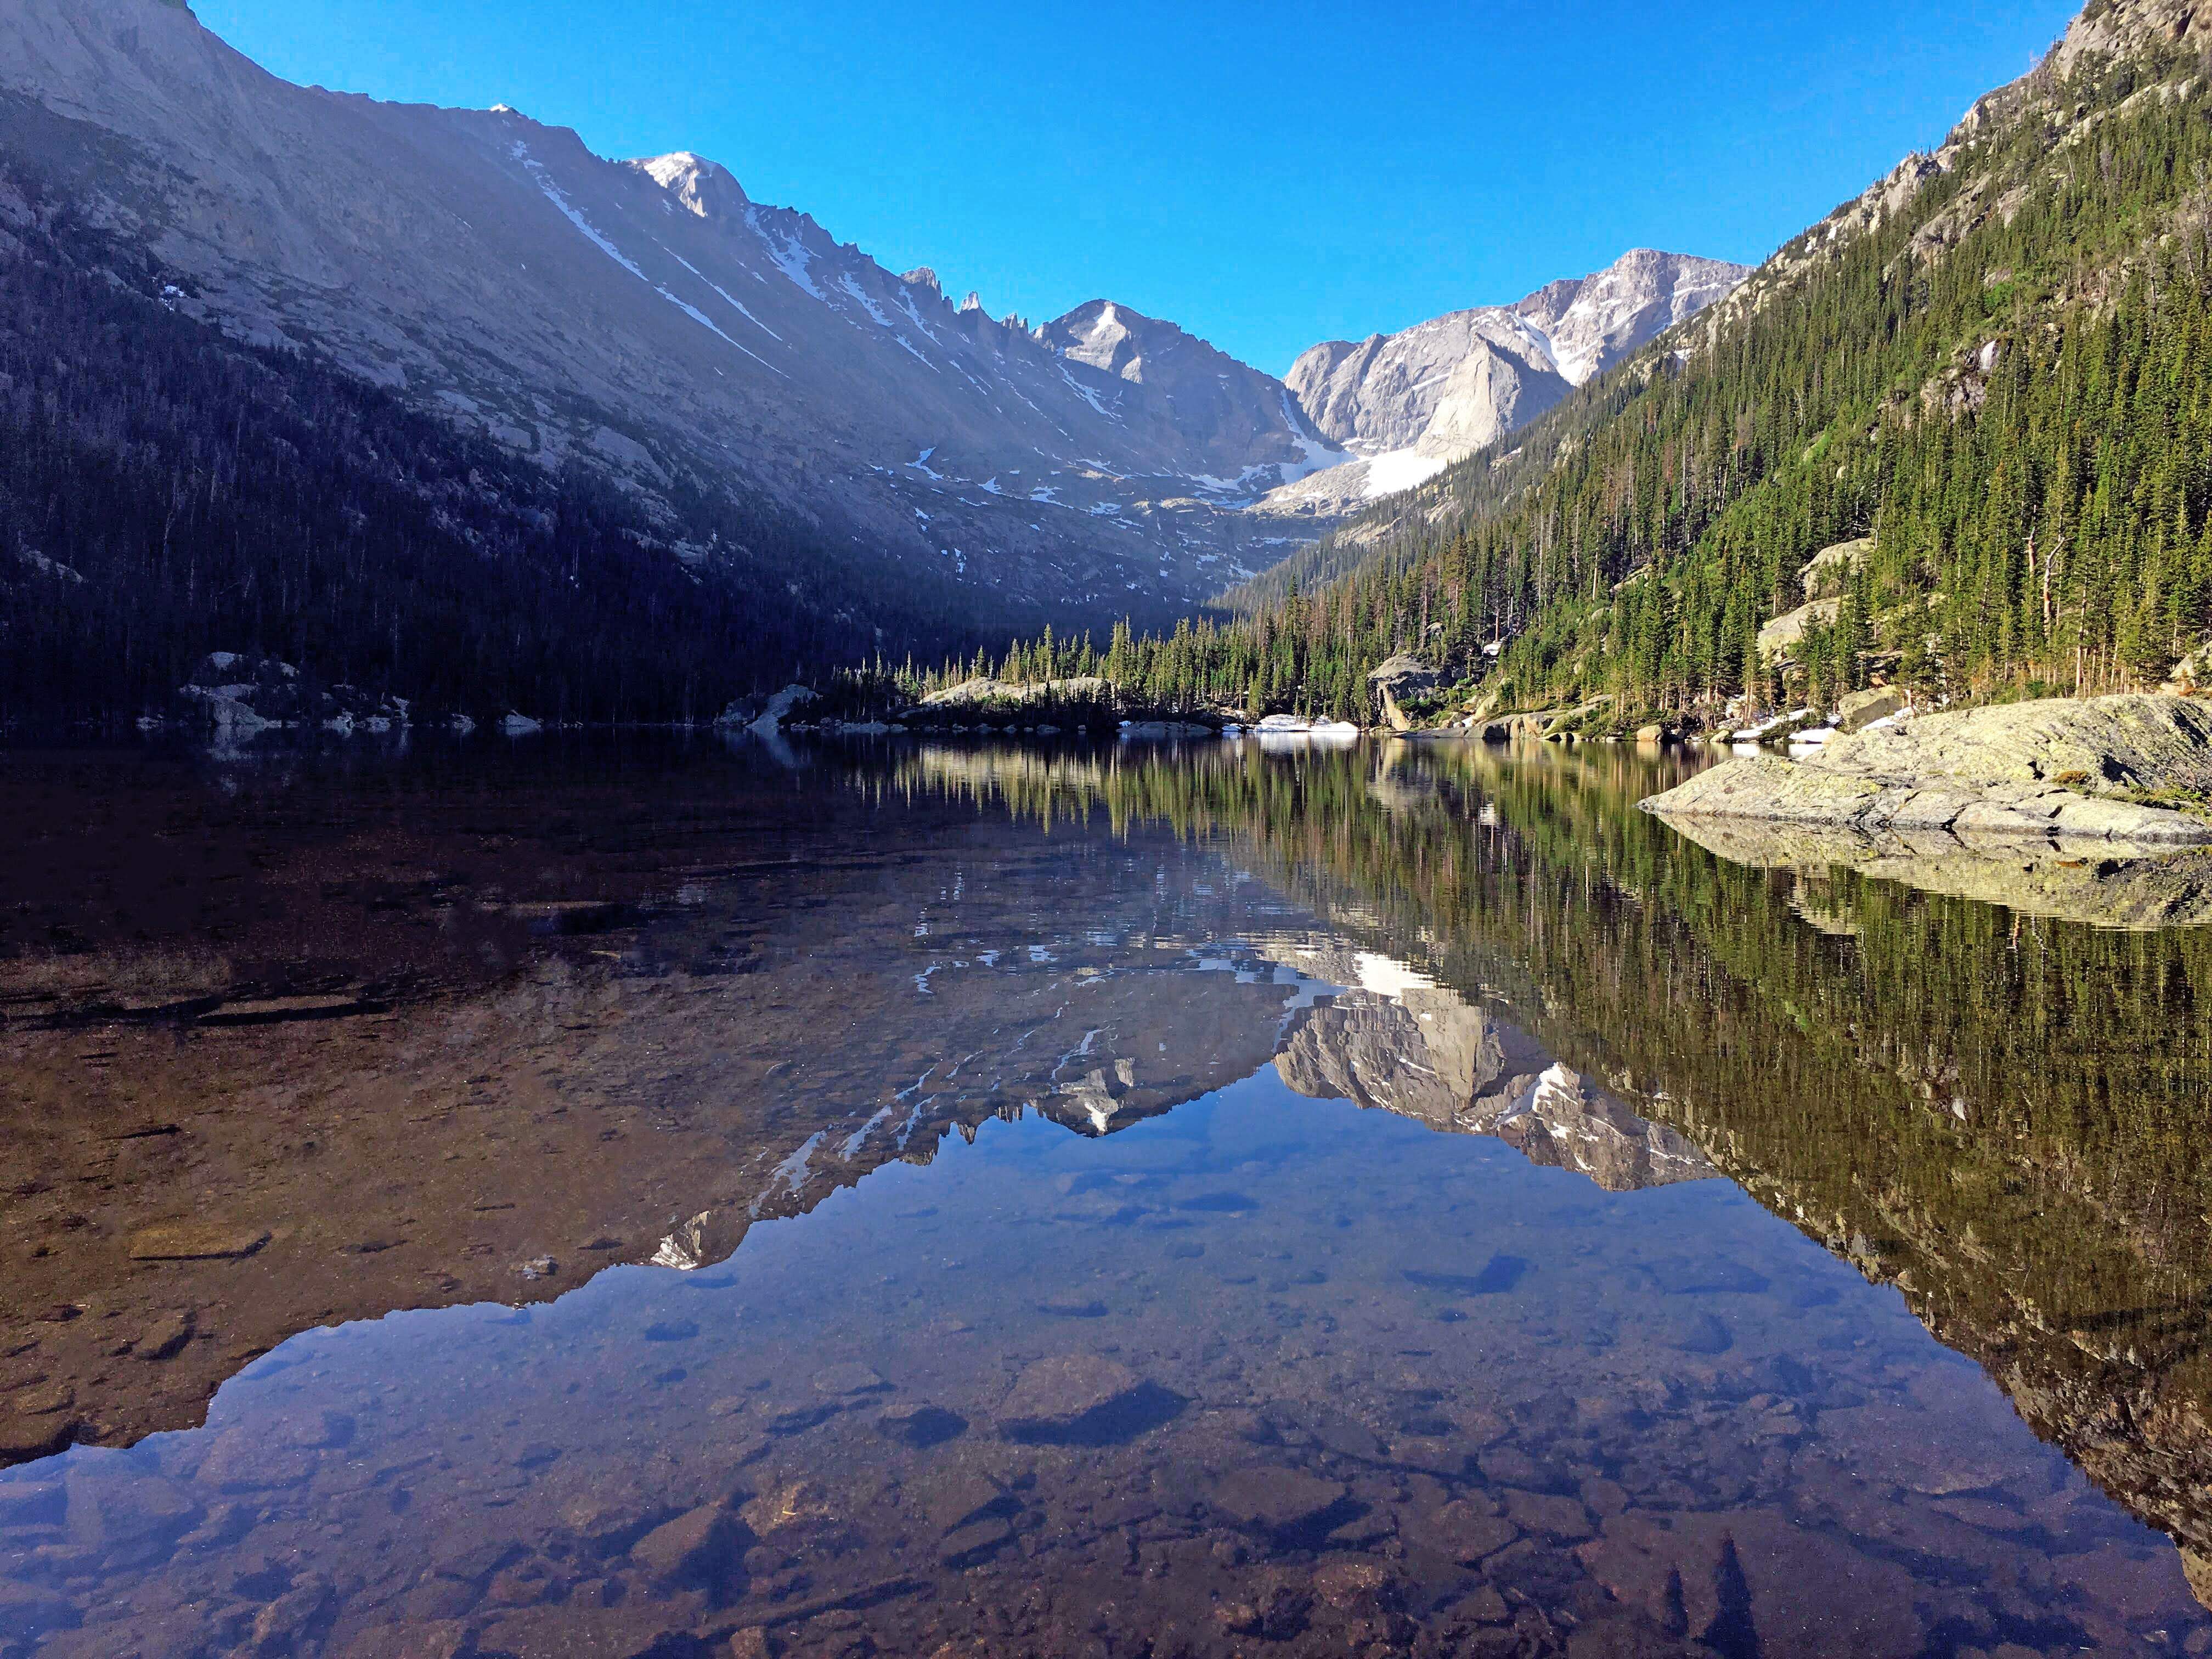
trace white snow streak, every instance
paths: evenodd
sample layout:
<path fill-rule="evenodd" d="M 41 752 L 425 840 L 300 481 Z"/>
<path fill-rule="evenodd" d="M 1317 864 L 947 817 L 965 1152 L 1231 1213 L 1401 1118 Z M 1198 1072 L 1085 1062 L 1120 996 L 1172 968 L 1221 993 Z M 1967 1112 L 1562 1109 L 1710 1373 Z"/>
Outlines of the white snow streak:
<path fill-rule="evenodd" d="M 1081 384 L 1063 365 L 1059 368 L 1061 377 L 1097 413 L 1126 425 L 1122 416 L 1103 404 L 1093 391 Z"/>
<path fill-rule="evenodd" d="M 757 206 L 748 206 L 745 222 L 760 238 L 774 262 L 797 287 L 817 300 L 826 299 L 811 276 L 811 254 L 797 237 L 778 233 L 773 234 L 761 223 Z"/>
<path fill-rule="evenodd" d="M 732 338 L 703 313 L 654 281 L 644 270 L 591 224 L 585 216 L 575 208 L 523 141 L 517 140 L 512 154 L 527 167 L 544 195 L 586 238 L 622 267 L 654 290 L 659 296 L 738 350 L 781 376 L 784 373 Z"/>
<path fill-rule="evenodd" d="M 747 307 L 697 269 L 672 251 L 665 249 L 680 264 L 711 289 L 726 302 L 773 339 L 781 342 L 781 337 L 756 317 Z"/>
<path fill-rule="evenodd" d="M 841 274 L 840 283 L 843 289 L 858 301 L 877 324 L 887 329 L 894 328 L 893 321 L 856 283 L 849 271 Z"/>

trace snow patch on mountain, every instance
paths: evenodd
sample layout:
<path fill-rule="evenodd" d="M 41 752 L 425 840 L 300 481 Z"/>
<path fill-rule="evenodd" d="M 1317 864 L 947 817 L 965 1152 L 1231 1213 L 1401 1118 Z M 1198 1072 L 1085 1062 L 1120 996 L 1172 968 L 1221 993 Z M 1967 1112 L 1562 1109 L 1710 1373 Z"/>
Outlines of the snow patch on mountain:
<path fill-rule="evenodd" d="M 795 286 L 815 299 L 826 301 L 826 297 L 811 276 L 811 254 L 798 236 L 781 230 L 771 230 L 763 222 L 758 207 L 748 206 L 745 216 L 746 225 L 759 237 L 771 260 Z"/>

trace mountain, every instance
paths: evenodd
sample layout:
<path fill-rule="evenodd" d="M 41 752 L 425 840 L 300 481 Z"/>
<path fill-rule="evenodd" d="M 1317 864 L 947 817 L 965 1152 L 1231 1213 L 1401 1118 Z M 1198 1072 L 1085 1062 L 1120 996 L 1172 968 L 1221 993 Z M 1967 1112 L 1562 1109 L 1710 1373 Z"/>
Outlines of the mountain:
<path fill-rule="evenodd" d="M 1036 337 L 1069 362 L 1081 363 L 1145 391 L 1152 405 L 1167 410 L 1182 440 L 1217 456 L 1264 456 L 1244 464 L 1232 478 L 1196 474 L 1192 481 L 1207 495 L 1243 501 L 1344 460 L 1344 451 L 1321 437 L 1286 385 L 1225 355 L 1171 323 L 1152 319 L 1109 301 L 1095 300 L 1037 329 Z"/>
<path fill-rule="evenodd" d="M 288 83 L 259 70 L 168 0 L 0 0 L 0 153 L 58 219 L 150 262 L 170 308 L 245 345 L 303 352 L 550 471 L 580 466 L 617 480 L 679 540 L 695 540 L 687 496 L 740 497 L 856 556 L 885 591 L 937 592 L 981 626 L 1171 617 L 1287 552 L 1295 542 L 1237 507 L 1336 455 L 1317 444 L 1280 385 L 1172 328 L 1102 301 L 1036 331 L 948 300 L 927 270 L 896 276 L 799 211 L 755 201 L 726 168 L 690 154 L 614 161 L 514 110 L 460 111 L 390 104 Z"/>
<path fill-rule="evenodd" d="M 1451 313 L 1395 335 L 1322 343 L 1301 354 L 1286 382 L 1324 438 L 1352 453 L 1357 459 L 1286 486 L 1268 498 L 1267 510 L 1333 515 L 1419 483 L 1533 419 L 1661 333 L 1727 296 L 1750 272 L 1749 266 L 1638 248 L 1594 276 L 1551 283 L 1516 303 Z"/>
<path fill-rule="evenodd" d="M 1784 246 L 1733 295 L 1414 492 L 1372 508 L 1231 598 L 1249 623 L 1123 656 L 1202 698 L 1267 689 L 1272 706 L 1365 713 L 1365 674 L 1398 652 L 1418 648 L 1491 708 L 1583 708 L 1582 735 L 1618 734 L 1662 717 L 1714 728 L 1753 710 L 1820 707 L 1877 680 L 1932 701 L 2183 686 L 2212 630 L 2212 270 L 2211 15 L 2173 0 L 2097 0 L 2030 74 L 1981 98 L 1936 150 L 1913 156 Z"/>

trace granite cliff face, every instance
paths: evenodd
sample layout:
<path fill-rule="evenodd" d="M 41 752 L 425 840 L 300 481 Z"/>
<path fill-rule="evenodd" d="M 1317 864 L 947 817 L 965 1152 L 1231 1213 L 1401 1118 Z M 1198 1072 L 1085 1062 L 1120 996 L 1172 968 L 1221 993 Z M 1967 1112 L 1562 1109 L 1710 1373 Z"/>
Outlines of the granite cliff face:
<path fill-rule="evenodd" d="M 1266 504 L 1271 512 L 1335 514 L 1374 498 L 1413 487 L 1531 420 L 1667 329 L 1726 297 L 1749 273 L 1748 266 L 1640 248 L 1589 277 L 1553 282 L 1512 305 L 1455 312 L 1396 334 L 1319 343 L 1299 357 L 1286 381 L 1326 438 L 1352 452 L 1355 459 L 1276 491 Z"/>

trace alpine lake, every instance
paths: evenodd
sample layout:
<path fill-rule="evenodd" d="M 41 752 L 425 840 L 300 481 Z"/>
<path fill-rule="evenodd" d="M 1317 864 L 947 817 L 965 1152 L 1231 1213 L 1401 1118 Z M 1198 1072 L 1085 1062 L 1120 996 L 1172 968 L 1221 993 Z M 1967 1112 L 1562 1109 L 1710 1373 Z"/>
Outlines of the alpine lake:
<path fill-rule="evenodd" d="M 264 753 L 12 751 L 0 769 L 0 1659 L 424 1659 L 1341 1656 L 1945 1659 L 2212 1651 L 2212 858 L 1692 840 L 1636 807 L 1700 761 L 1618 748 L 1421 744 L 775 742 L 543 736 Z"/>

